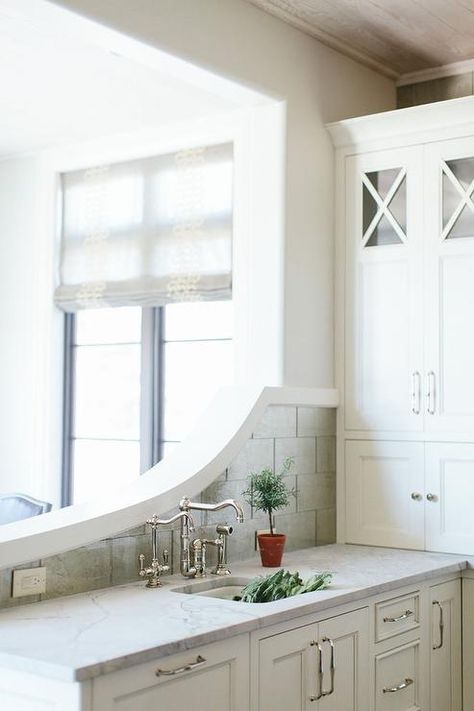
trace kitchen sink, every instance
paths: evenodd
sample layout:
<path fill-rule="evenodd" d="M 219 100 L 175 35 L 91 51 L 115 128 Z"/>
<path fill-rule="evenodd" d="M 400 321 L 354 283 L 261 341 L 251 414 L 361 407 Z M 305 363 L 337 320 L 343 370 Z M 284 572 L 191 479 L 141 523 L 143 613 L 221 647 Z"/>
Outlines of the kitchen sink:
<path fill-rule="evenodd" d="M 240 594 L 243 588 L 251 579 L 237 576 L 230 576 L 226 577 L 215 577 L 191 582 L 179 587 L 173 588 L 172 592 L 218 598 L 226 600 L 233 600 L 233 597 Z"/>

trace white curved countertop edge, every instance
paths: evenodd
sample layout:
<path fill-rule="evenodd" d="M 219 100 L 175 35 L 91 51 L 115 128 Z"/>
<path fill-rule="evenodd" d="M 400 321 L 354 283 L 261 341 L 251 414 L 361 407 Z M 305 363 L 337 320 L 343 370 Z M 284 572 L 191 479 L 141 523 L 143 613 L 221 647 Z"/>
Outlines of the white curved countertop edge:
<path fill-rule="evenodd" d="M 111 491 L 106 497 L 58 510 L 38 517 L 0 526 L 0 569 L 37 560 L 100 540 L 141 524 L 153 513 L 162 514 L 177 506 L 182 495 L 194 496 L 214 482 L 237 455 L 260 421 L 268 405 L 286 405 L 335 408 L 338 404 L 338 392 L 334 389 L 277 387 L 233 386 L 220 390 L 189 436 L 164 459 L 128 486 L 116 491 Z"/>

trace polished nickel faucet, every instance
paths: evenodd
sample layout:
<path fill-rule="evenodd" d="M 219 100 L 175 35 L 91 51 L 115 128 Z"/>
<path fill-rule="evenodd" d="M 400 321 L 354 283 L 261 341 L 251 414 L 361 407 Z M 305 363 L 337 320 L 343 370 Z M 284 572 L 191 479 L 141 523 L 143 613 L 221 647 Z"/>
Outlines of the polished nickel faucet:
<path fill-rule="evenodd" d="M 140 563 L 139 576 L 149 578 L 145 587 L 154 588 L 162 585 L 160 575 L 170 570 L 169 563 L 169 552 L 165 549 L 163 552 L 163 563 L 159 562 L 158 554 L 157 533 L 157 529 L 159 525 L 168 525 L 180 519 L 182 523 L 186 520 L 186 527 L 189 532 L 194 531 L 194 523 L 191 514 L 185 511 L 181 511 L 169 519 L 159 519 L 156 514 L 145 522 L 151 527 L 152 543 L 152 558 L 150 566 L 145 567 L 145 558 L 144 554 L 139 554 L 139 565 Z"/>
<path fill-rule="evenodd" d="M 218 524 L 216 527 L 217 538 L 213 539 L 209 539 L 197 538 L 193 540 L 191 545 L 194 556 L 194 566 L 197 570 L 196 577 L 202 577 L 206 575 L 206 554 L 208 545 L 216 547 L 217 553 L 217 561 L 216 566 L 211 570 L 212 574 L 222 576 L 231 574 L 227 564 L 227 537 L 233 533 L 233 527 L 225 524 Z"/>
<path fill-rule="evenodd" d="M 188 517 L 182 517 L 181 522 L 181 549 L 180 566 L 181 574 L 185 577 L 204 577 L 206 573 L 206 549 L 208 545 L 216 546 L 218 554 L 216 567 L 211 572 L 217 575 L 226 575 L 230 573 L 227 567 L 227 537 L 232 534 L 233 527 L 220 524 L 215 528 L 218 536 L 215 540 L 197 538 L 191 541 Z M 233 508 L 236 513 L 237 521 L 242 523 L 244 519 L 243 509 L 234 499 L 227 499 L 215 504 L 193 502 L 185 496 L 180 502 L 179 506 L 181 513 L 189 514 L 189 510 L 216 511 L 229 507 Z"/>

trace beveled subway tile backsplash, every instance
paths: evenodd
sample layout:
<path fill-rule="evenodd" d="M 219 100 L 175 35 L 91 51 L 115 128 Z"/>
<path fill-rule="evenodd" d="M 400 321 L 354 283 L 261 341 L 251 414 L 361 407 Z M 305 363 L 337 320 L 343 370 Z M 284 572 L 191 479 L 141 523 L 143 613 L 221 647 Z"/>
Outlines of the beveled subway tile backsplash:
<path fill-rule="evenodd" d="M 230 567 L 232 562 L 255 556 L 255 530 L 267 528 L 266 515 L 252 510 L 243 500 L 242 492 L 246 487 L 246 474 L 270 467 L 280 469 L 286 457 L 294 457 L 295 464 L 288 476 L 288 485 L 296 490 L 296 497 L 291 499 L 289 506 L 275 515 L 277 531 L 287 534 L 287 550 L 334 542 L 336 521 L 335 505 L 336 489 L 336 427 L 335 410 L 303 407 L 271 406 L 266 411 L 254 434 L 229 466 L 200 496 L 202 501 L 216 502 L 225 498 L 234 498 L 243 503 L 245 518 L 244 524 L 235 523 L 234 531 L 228 542 Z M 151 543 L 149 534 L 142 525 L 107 539 L 39 561 L 17 567 L 30 567 L 41 564 L 47 566 L 47 594 L 40 596 L 11 598 L 11 569 L 0 570 L 0 607 L 12 606 L 138 580 L 138 554 L 144 553 L 148 561 L 151 556 Z M 220 522 L 234 523 L 234 517 L 231 509 L 218 512 L 193 512 L 196 524 L 196 536 L 215 537 L 215 525 Z M 173 572 L 179 572 L 179 522 L 168 528 L 162 527 L 159 531 L 160 550 L 168 549 Z M 209 565 L 213 564 L 212 549 L 209 554 Z"/>

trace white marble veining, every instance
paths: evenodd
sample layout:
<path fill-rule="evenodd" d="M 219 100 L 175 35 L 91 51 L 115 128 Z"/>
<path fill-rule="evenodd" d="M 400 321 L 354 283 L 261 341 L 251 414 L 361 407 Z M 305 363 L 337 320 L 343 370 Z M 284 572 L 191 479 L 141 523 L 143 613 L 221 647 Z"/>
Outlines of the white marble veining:
<path fill-rule="evenodd" d="M 463 556 L 346 545 L 330 545 L 287 553 L 282 564 L 291 571 L 298 570 L 304 578 L 317 571 L 328 570 L 334 573 L 333 583 L 328 590 L 266 604 L 247 604 L 173 592 L 173 588 L 181 586 L 186 582 L 179 576 L 165 578 L 166 583 L 160 590 L 146 589 L 142 582 L 95 591 L 0 611 L 0 666 L 26 671 L 63 680 L 82 680 L 203 644 L 219 640 L 303 615 L 314 613 L 406 585 L 420 582 L 447 574 L 456 574 L 474 564 Z M 256 560 L 232 566 L 234 574 L 252 577 L 270 572 L 261 567 Z"/>

